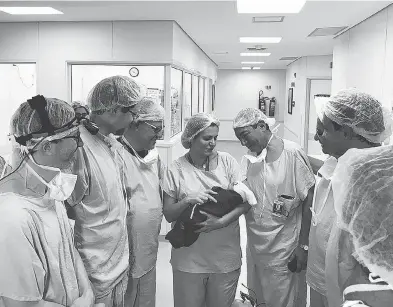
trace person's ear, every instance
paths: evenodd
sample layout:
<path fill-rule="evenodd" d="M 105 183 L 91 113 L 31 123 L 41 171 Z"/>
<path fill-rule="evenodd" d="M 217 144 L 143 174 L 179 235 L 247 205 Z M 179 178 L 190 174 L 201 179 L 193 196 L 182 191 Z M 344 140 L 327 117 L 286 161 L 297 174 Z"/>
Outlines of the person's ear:
<path fill-rule="evenodd" d="M 354 136 L 354 134 L 353 129 L 345 125 L 342 126 L 342 131 L 344 136 L 347 140 L 351 140 Z"/>
<path fill-rule="evenodd" d="M 45 142 L 41 147 L 44 154 L 47 155 L 52 155 L 54 154 L 53 150 L 54 144 L 53 144 L 50 142 Z"/>

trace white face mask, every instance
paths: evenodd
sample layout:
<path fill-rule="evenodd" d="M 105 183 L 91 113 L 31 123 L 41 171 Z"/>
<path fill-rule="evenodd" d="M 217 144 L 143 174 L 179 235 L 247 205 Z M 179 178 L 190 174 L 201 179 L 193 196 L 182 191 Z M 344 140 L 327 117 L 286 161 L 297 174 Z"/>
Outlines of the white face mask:
<path fill-rule="evenodd" d="M 134 149 L 124 136 L 122 136 L 122 139 L 125 144 L 133 150 L 136 158 L 142 163 L 148 166 L 153 164 L 157 162 L 159 157 L 159 154 L 157 149 L 155 148 L 149 151 L 147 155 L 143 158 L 139 156 L 139 155 Z"/>
<path fill-rule="evenodd" d="M 251 164 L 259 163 L 265 160 L 267 155 L 267 148 L 271 141 L 273 137 L 273 134 L 272 134 L 266 146 L 258 156 L 254 155 L 252 155 L 252 152 L 248 152 L 248 154 L 244 155 L 243 158 L 245 158 L 249 160 Z"/>
<path fill-rule="evenodd" d="M 39 167 L 46 170 L 57 172 L 55 176 L 51 181 L 47 183 L 28 163 L 26 164 L 29 169 L 43 184 L 47 186 L 49 190 L 48 193 L 49 198 L 53 199 L 57 201 L 64 201 L 68 199 L 71 195 L 74 189 L 77 180 L 77 176 L 73 174 L 69 174 L 61 172 L 61 170 L 57 168 L 46 166 L 41 165 L 37 164 L 31 156 L 29 156 L 30 161 Z"/>

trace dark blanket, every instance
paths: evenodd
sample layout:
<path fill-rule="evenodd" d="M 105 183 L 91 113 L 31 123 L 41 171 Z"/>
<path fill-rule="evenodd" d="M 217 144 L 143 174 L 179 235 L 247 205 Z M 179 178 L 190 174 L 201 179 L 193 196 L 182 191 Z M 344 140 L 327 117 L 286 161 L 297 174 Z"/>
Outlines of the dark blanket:
<path fill-rule="evenodd" d="M 237 206 L 243 203 L 242 197 L 236 192 L 232 190 L 226 190 L 219 187 L 213 187 L 212 190 L 218 193 L 212 196 L 218 201 L 216 203 L 210 200 L 203 204 L 197 206 L 193 205 L 189 205 L 182 213 L 177 220 L 172 230 L 167 234 L 165 238 L 170 241 L 170 242 L 174 248 L 187 247 L 192 245 L 199 237 L 199 233 L 194 232 L 202 227 L 197 225 L 198 224 L 205 221 L 208 218 L 200 212 L 202 211 L 208 213 L 217 217 L 221 217 L 229 213 Z M 192 213 L 193 209 L 195 213 Z"/>

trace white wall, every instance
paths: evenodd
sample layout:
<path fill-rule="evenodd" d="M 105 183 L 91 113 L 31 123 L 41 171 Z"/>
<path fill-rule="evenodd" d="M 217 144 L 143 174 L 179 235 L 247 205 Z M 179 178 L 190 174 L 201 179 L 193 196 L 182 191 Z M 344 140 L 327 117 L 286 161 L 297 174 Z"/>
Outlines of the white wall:
<path fill-rule="evenodd" d="M 221 123 L 219 140 L 237 140 L 232 129 L 232 122 L 240 110 L 244 108 L 258 108 L 258 94 L 260 90 L 264 90 L 264 95 L 270 97 L 276 97 L 277 101 L 275 116 L 277 121 L 283 121 L 283 112 L 285 105 L 285 70 L 259 70 L 255 71 L 243 70 L 218 70 L 216 89 L 216 97 L 214 114 L 220 119 Z M 271 85 L 271 90 L 266 90 L 265 86 Z"/>
<path fill-rule="evenodd" d="M 304 136 L 306 115 L 307 87 L 307 79 L 332 78 L 332 70 L 329 66 L 332 61 L 332 55 L 328 55 L 324 56 L 313 56 L 303 57 L 292 63 L 288 66 L 286 74 L 285 104 L 284 117 L 284 138 L 291 140 L 303 146 L 304 146 L 306 140 Z M 295 86 L 293 89 L 293 99 L 295 102 L 295 106 L 293 107 L 292 114 L 289 114 L 287 105 L 288 95 L 288 90 L 291 86 L 291 82 L 295 82 Z"/>
<path fill-rule="evenodd" d="M 332 91 L 334 93 L 343 88 L 354 87 L 373 95 L 383 103 L 386 107 L 391 108 L 393 100 L 393 4 L 387 8 L 383 10 L 336 38 L 336 42 L 333 53 L 334 59 L 333 78 Z"/>

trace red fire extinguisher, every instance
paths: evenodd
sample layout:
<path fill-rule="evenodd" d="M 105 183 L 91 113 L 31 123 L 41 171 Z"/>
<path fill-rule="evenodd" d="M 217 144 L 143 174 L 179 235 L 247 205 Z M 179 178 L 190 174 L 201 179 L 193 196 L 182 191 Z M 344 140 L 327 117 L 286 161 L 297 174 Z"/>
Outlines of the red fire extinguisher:
<path fill-rule="evenodd" d="M 263 90 L 260 90 L 259 93 L 259 108 L 262 112 L 266 114 L 266 103 Z"/>
<path fill-rule="evenodd" d="M 275 97 L 272 97 L 270 101 L 269 112 L 269 117 L 274 117 L 275 115 L 275 111 L 276 101 Z"/>

